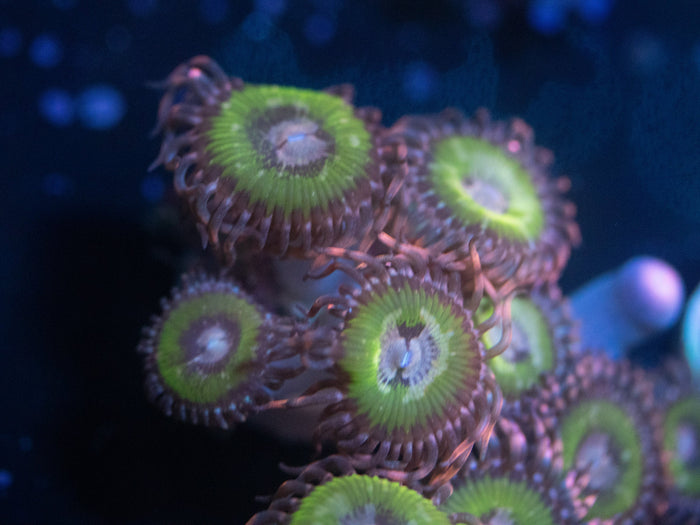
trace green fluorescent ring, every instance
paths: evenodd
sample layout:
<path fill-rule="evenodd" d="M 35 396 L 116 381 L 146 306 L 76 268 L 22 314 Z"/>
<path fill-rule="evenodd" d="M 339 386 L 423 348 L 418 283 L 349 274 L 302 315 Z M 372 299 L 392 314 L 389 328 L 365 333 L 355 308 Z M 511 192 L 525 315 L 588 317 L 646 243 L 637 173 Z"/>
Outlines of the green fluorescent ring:
<path fill-rule="evenodd" d="M 465 225 L 479 225 L 509 239 L 524 242 L 531 242 L 539 238 L 544 227 L 544 211 L 530 176 L 517 160 L 508 156 L 503 150 L 485 140 L 466 136 L 451 136 L 440 140 L 434 146 L 433 159 L 428 168 L 434 191 Z M 478 203 L 465 185 L 469 181 L 478 181 L 489 193 L 498 195 L 498 200 L 505 200 L 505 210 L 496 209 Z"/>
<path fill-rule="evenodd" d="M 447 296 L 420 288 L 414 288 L 408 281 L 398 287 L 374 294 L 369 302 L 357 308 L 355 317 L 348 321 L 343 333 L 344 356 L 339 365 L 351 377 L 347 395 L 356 402 L 360 413 L 366 414 L 372 426 L 381 428 L 390 433 L 400 428 L 408 432 L 417 425 L 424 426 L 428 418 L 444 413 L 447 406 L 462 403 L 457 396 L 471 385 L 476 385 L 480 373 L 481 361 L 480 349 L 471 332 L 465 329 L 463 317 L 459 316 Z M 418 378 L 414 384 L 386 383 L 382 381 L 382 353 L 391 342 L 386 339 L 399 324 L 409 327 L 421 325 L 432 346 L 430 360 L 423 359 Z"/>
<path fill-rule="evenodd" d="M 682 493 L 696 497 L 700 495 L 700 467 L 697 463 L 698 457 L 692 457 L 690 466 L 683 458 L 679 447 L 686 447 L 692 449 L 691 454 L 698 455 L 697 449 L 700 445 L 700 400 L 696 397 L 690 397 L 677 402 L 669 408 L 664 425 L 664 448 L 669 454 L 670 459 L 669 468 L 675 485 Z M 686 424 L 691 431 L 690 435 L 683 435 L 683 428 Z"/>
<path fill-rule="evenodd" d="M 468 513 L 482 519 L 486 516 L 497 515 L 509 520 L 503 522 L 515 525 L 553 525 L 554 521 L 550 511 L 538 492 L 532 489 L 523 481 L 513 481 L 505 477 L 491 477 L 487 475 L 477 480 L 469 480 L 457 489 L 440 508 L 447 514 L 458 513 Z"/>
<path fill-rule="evenodd" d="M 263 320 L 256 307 L 244 299 L 230 293 L 215 292 L 189 298 L 176 305 L 164 321 L 157 348 L 157 363 L 164 382 L 183 399 L 196 403 L 213 403 L 223 398 L 232 390 L 246 380 L 246 373 L 241 371 L 241 365 L 251 362 L 256 357 L 257 341 Z M 236 347 L 222 370 L 215 374 L 205 374 L 189 369 L 185 349 L 183 345 L 183 336 L 194 323 L 209 317 L 214 318 L 219 316 L 237 324 L 240 333 Z"/>
<path fill-rule="evenodd" d="M 348 523 L 382 523 L 420 525 L 446 525 L 450 523 L 446 515 L 437 509 L 432 502 L 415 491 L 396 482 L 364 475 L 354 474 L 349 476 L 337 477 L 315 488 L 309 495 L 302 499 L 299 508 L 292 516 L 291 525 L 334 525 Z"/>
<path fill-rule="evenodd" d="M 493 371 L 499 385 L 505 395 L 512 396 L 531 388 L 536 382 L 541 373 L 552 370 L 555 366 L 556 352 L 550 333 L 548 320 L 537 305 L 532 300 L 525 296 L 519 296 L 514 298 L 511 304 L 512 334 L 511 344 L 504 353 L 489 360 L 488 365 Z M 483 340 L 487 349 L 493 346 L 500 340 L 500 328 L 498 325 L 484 334 Z M 514 353 L 520 347 L 527 348 L 527 356 L 520 360 L 513 360 L 509 354 Z M 480 315 L 480 320 L 485 320 L 492 312 L 488 311 Z"/>
<path fill-rule="evenodd" d="M 206 148 L 214 164 L 223 167 L 222 177 L 235 181 L 235 192 L 248 192 L 252 204 L 263 204 L 270 215 L 275 208 L 283 211 L 287 218 L 294 211 L 300 211 L 303 217 L 308 218 L 312 209 L 328 210 L 331 203 L 342 199 L 344 194 L 356 188 L 359 179 L 368 178 L 365 168 L 370 161 L 371 137 L 363 122 L 354 115 L 353 108 L 339 97 L 318 91 L 272 85 L 247 85 L 242 91 L 234 91 L 228 101 L 222 104 L 220 113 L 211 119 L 211 126 L 207 133 L 209 143 Z M 273 112 L 281 108 L 292 108 L 298 119 L 315 122 L 325 134 L 333 140 L 334 153 L 324 159 L 318 172 L 307 172 L 300 176 L 281 166 L 269 166 L 255 146 L 254 134 L 266 133 L 270 130 L 250 128 L 266 112 Z M 301 132 L 290 139 L 303 140 L 312 135 Z"/>
<path fill-rule="evenodd" d="M 634 423 L 625 410 L 610 401 L 602 400 L 593 400 L 580 402 L 564 417 L 561 427 L 564 467 L 568 470 L 575 466 L 576 457 L 585 438 L 595 432 L 610 436 L 620 456 L 620 475 L 611 489 L 601 492 L 586 517 L 608 519 L 626 511 L 634 505 L 641 490 L 644 460 L 642 453 L 640 438 Z"/>

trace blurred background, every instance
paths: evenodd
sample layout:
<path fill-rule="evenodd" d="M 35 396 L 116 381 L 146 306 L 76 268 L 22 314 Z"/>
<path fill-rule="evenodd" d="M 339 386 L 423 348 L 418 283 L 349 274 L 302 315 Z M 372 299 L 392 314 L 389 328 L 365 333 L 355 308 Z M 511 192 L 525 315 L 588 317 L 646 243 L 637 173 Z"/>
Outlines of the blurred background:
<path fill-rule="evenodd" d="M 435 112 L 452 105 L 469 113 L 484 105 L 498 118 L 520 116 L 535 128 L 538 143 L 556 152 L 556 172 L 570 176 L 583 238 L 560 282 L 566 293 L 639 253 L 664 258 L 679 270 L 688 291 L 700 282 L 700 3 L 693 0 L 415 0 L 110 0 L 0 0 L 0 247 L 0 523 L 242 523 L 259 508 L 254 496 L 272 493 L 286 476 L 277 470 L 277 463 L 302 464 L 310 453 L 242 425 L 233 435 L 184 425 L 166 419 L 144 400 L 140 357 L 134 351 L 141 329 L 175 281 L 196 242 L 182 226 L 165 171 L 147 171 L 160 146 L 150 135 L 160 93 L 151 87 L 181 62 L 197 54 L 211 55 L 230 73 L 248 81 L 320 88 L 345 81 L 356 85 L 356 104 L 380 106 L 387 126 L 406 113 Z M 678 346 L 678 328 L 636 350 L 641 361 L 652 364 Z"/>

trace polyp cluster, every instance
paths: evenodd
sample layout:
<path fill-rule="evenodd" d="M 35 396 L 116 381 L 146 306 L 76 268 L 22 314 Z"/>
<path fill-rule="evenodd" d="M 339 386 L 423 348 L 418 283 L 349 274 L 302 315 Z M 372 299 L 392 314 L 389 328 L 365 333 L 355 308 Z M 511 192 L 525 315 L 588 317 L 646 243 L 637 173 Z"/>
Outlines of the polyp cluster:
<path fill-rule="evenodd" d="M 210 58 L 197 56 L 174 70 L 166 80 L 157 119 L 163 146 L 156 162 L 174 173 L 174 188 L 221 269 L 217 276 L 196 272 L 186 275 L 146 331 L 138 349 L 145 355 L 147 394 L 167 415 L 193 423 L 229 428 L 257 412 L 319 406 L 313 440 L 333 447 L 333 454 L 308 465 L 276 491 L 269 508 L 252 517 L 249 523 L 467 523 L 471 524 L 646 523 L 692 514 L 698 492 L 696 447 L 699 425 L 696 397 L 688 390 L 664 401 L 670 405 L 683 400 L 668 419 L 654 405 L 654 379 L 626 362 L 615 362 L 576 347 L 575 327 L 557 281 L 579 236 L 574 206 L 563 198 L 569 180 L 552 176 L 552 152 L 535 145 L 533 130 L 521 120 L 493 121 L 485 109 L 468 118 L 453 109 L 426 116 L 405 116 L 386 129 L 378 109 L 353 107 L 353 87 L 341 84 L 321 91 L 248 83 L 227 76 Z M 303 377 L 308 387 L 301 393 L 284 388 L 288 379 Z"/>

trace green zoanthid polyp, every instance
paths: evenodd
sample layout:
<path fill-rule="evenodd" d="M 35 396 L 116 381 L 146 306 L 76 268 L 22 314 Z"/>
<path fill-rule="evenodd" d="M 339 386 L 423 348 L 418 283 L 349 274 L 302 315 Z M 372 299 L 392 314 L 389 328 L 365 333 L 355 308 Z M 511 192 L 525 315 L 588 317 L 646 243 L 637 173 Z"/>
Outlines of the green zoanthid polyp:
<path fill-rule="evenodd" d="M 666 411 L 664 422 L 664 448 L 670 459 L 669 468 L 674 487 L 683 495 L 697 497 L 700 493 L 700 399 L 695 394 L 677 400 L 670 405 Z"/>
<path fill-rule="evenodd" d="M 544 212 L 532 181 L 526 170 L 513 158 L 507 156 L 504 151 L 484 139 L 467 136 L 452 136 L 441 139 L 434 144 L 432 162 L 427 166 L 434 190 L 464 224 L 479 226 L 516 241 L 527 242 L 540 236 L 544 223 Z"/>
<path fill-rule="evenodd" d="M 540 417 L 556 420 L 562 444 L 564 468 L 588 471 L 590 478 L 589 489 L 599 493 L 595 502 L 585 519 L 611 520 L 615 523 L 652 523 L 651 518 L 664 512 L 668 488 L 665 475 L 661 415 L 654 401 L 654 386 L 642 370 L 633 366 L 627 361 L 613 361 L 604 355 L 580 354 L 574 368 L 543 376 L 540 388 L 531 404 Z"/>
<path fill-rule="evenodd" d="M 564 472 L 552 462 L 555 449 L 545 450 L 539 440 L 528 438 L 531 429 L 522 427 L 531 423 L 540 427 L 549 423 L 533 419 L 529 423 L 519 414 L 519 422 L 506 416 L 500 418 L 494 429 L 494 437 L 490 440 L 487 451 L 480 451 L 479 458 L 471 457 L 450 482 L 452 491 L 445 491 L 446 499 L 440 497 L 436 502 L 441 510 L 450 515 L 452 523 L 479 523 L 485 525 L 579 525 L 591 503 L 589 495 L 584 493 L 588 478 L 575 472 Z M 526 417 L 534 417 L 529 410 Z M 505 408 L 512 412 L 513 406 Z"/>
<path fill-rule="evenodd" d="M 513 481 L 506 476 L 492 477 L 487 474 L 479 479 L 467 481 L 458 488 L 440 508 L 447 514 L 462 513 L 469 514 L 478 518 L 485 524 L 493 523 L 498 524 L 525 525 L 535 524 L 542 525 L 552 525 L 556 523 L 547 504 L 543 500 L 538 492 L 529 488 L 525 481 Z M 453 523 L 466 523 L 459 520 L 453 520 Z"/>
<path fill-rule="evenodd" d="M 406 147 L 407 171 L 399 203 L 408 220 L 395 223 L 399 226 L 391 235 L 427 247 L 435 247 L 436 255 L 447 249 L 454 254 L 449 258 L 469 260 L 473 245 L 480 259 L 479 268 L 497 289 L 505 285 L 511 289 L 541 281 L 555 281 L 565 265 L 573 245 L 578 244 L 580 235 L 574 219 L 576 209 L 562 197 L 568 185 L 567 179 L 554 179 L 549 171 L 554 158 L 549 151 L 536 145 L 532 129 L 518 118 L 505 122 L 492 121 L 487 110 L 480 110 L 471 118 L 466 118 L 458 110 L 448 109 L 437 115 L 403 117 L 390 128 L 388 140 L 403 141 Z"/>
<path fill-rule="evenodd" d="M 540 375 L 546 372 L 552 372 L 564 365 L 575 346 L 575 325 L 568 313 L 567 305 L 559 288 L 554 283 L 545 283 L 533 288 L 523 290 L 515 295 L 510 304 L 511 340 L 507 350 L 490 360 L 489 364 L 506 398 L 515 399 L 537 386 Z M 498 325 L 484 333 L 482 338 L 487 349 L 496 344 L 500 338 L 501 329 Z M 482 301 L 477 312 L 477 319 L 487 318 L 491 313 L 490 301 Z"/>
<path fill-rule="evenodd" d="M 255 359 L 262 316 L 255 306 L 241 297 L 231 293 L 213 292 L 194 297 L 172 308 L 162 327 L 156 350 L 158 368 L 162 373 L 164 382 L 184 399 L 196 403 L 211 403 L 220 400 L 229 390 L 237 387 L 247 376 L 241 371 Z"/>
<path fill-rule="evenodd" d="M 228 264 L 234 264 L 240 244 L 257 244 L 263 251 L 277 255 L 310 256 L 322 246 L 357 244 L 374 226 L 384 204 L 384 189 L 380 175 L 389 162 L 381 154 L 381 113 L 373 108 L 357 108 L 352 105 L 353 89 L 347 85 L 331 87 L 323 91 L 273 85 L 246 84 L 240 78 L 228 77 L 209 57 L 197 57 L 173 71 L 167 80 L 159 114 L 159 130 L 164 134 L 161 152 L 155 164 L 163 164 L 174 173 L 175 189 L 186 201 L 197 222 L 204 243 L 212 245 Z"/>
<path fill-rule="evenodd" d="M 515 297 L 511 303 L 512 329 L 511 342 L 507 349 L 500 355 L 493 358 L 489 364 L 506 397 L 510 396 L 515 397 L 535 385 L 540 373 L 553 369 L 555 358 L 553 344 L 548 331 L 547 321 L 542 314 L 532 302 L 523 297 Z M 494 336 L 488 332 L 484 336 L 487 346 L 491 344 L 491 340 Z"/>
<path fill-rule="evenodd" d="M 327 93 L 289 87 L 247 84 L 241 91 L 233 92 L 229 100 L 222 104 L 219 113 L 211 118 L 210 126 L 205 133 L 208 139 L 206 147 L 212 162 L 222 170 L 221 177 L 235 180 L 235 192 L 247 192 L 251 205 L 260 204 L 270 216 L 278 209 L 287 219 L 294 213 L 309 221 L 314 208 L 329 214 L 331 207 L 342 201 L 345 192 L 356 190 L 361 180 L 368 180 L 369 174 L 364 170 L 369 161 L 372 139 L 363 122 L 354 115 L 353 108 L 340 98 Z"/>
<path fill-rule="evenodd" d="M 342 287 L 338 296 L 323 296 L 316 303 L 332 305 L 343 322 L 337 327 L 339 334 L 333 350 L 338 372 L 334 386 L 341 400 L 333 400 L 321 417 L 319 436 L 337 442 L 340 450 L 353 458 L 354 467 L 402 481 L 427 479 L 428 485 L 443 482 L 465 462 L 475 442 L 487 439 L 500 411 L 502 396 L 491 373 L 486 366 L 483 346 L 479 341 L 470 313 L 464 306 L 456 286 L 411 268 L 406 262 L 389 256 L 381 263 L 368 265 L 358 272 L 349 272 L 357 282 L 358 288 Z M 341 255 L 353 262 L 366 261 L 367 255 L 345 250 Z"/>
<path fill-rule="evenodd" d="M 452 304 L 452 299 L 436 290 L 417 287 L 408 280 L 395 279 L 397 283 L 372 296 L 347 323 L 342 335 L 343 358 L 339 365 L 349 376 L 348 397 L 357 403 L 359 413 L 367 416 L 370 423 L 388 433 L 399 432 L 410 432 L 417 427 L 428 427 L 428 416 L 433 416 L 436 408 L 462 403 L 460 392 L 464 389 L 471 391 L 479 381 L 481 350 L 474 340 L 474 335 L 467 316 Z"/>
<path fill-rule="evenodd" d="M 557 281 L 579 236 L 574 205 L 565 199 L 569 180 L 552 176 L 553 154 L 535 143 L 533 130 L 522 120 L 494 121 L 483 108 L 468 118 L 453 108 L 436 115 L 404 116 L 389 129 L 383 128 L 379 109 L 354 107 L 352 87 L 343 84 L 323 90 L 252 84 L 226 74 L 212 59 L 199 55 L 176 68 L 164 82 L 157 127 L 163 143 L 155 163 L 172 172 L 174 188 L 203 241 L 223 263 L 221 278 L 190 275 L 176 288 L 142 338 L 148 397 L 167 414 L 184 421 L 228 428 L 259 411 L 323 405 L 313 433 L 320 451 L 329 444 L 339 455 L 305 466 L 271 498 L 271 506 L 250 521 L 257 525 L 311 523 L 447 523 L 449 518 L 435 505 L 448 500 L 468 523 L 508 524 L 527 523 L 570 525 L 586 519 L 645 524 L 663 513 L 668 502 L 664 478 L 665 456 L 675 454 L 676 489 L 697 488 L 683 480 L 697 479 L 697 421 L 680 409 L 668 413 L 666 454 L 662 452 L 660 416 L 652 407 L 649 381 L 628 366 L 579 353 L 559 367 L 571 341 L 569 328 L 524 293 Z M 305 320 L 280 315 L 302 278 L 279 268 L 285 259 L 302 263 L 319 285 Z M 493 314 L 482 320 L 477 308 L 491 300 Z M 310 367 L 312 371 L 275 396 L 275 391 Z M 505 430 L 508 418 L 521 432 Z M 601 495 L 594 505 L 589 489 Z M 562 478 L 559 466 L 573 469 Z"/>
<path fill-rule="evenodd" d="M 565 468 L 589 469 L 591 479 L 590 488 L 599 493 L 596 502 L 589 512 L 588 518 L 596 517 L 606 519 L 622 514 L 634 506 L 641 490 L 643 461 L 640 438 L 634 422 L 622 407 L 608 401 L 600 400 L 581 401 L 561 420 L 561 431 Z"/>
<path fill-rule="evenodd" d="M 245 419 L 247 415 L 269 399 L 269 390 L 277 388 L 283 379 L 293 376 L 297 372 L 283 367 L 270 368 L 268 363 L 294 355 L 296 350 L 294 321 L 277 318 L 266 312 L 235 284 L 228 280 L 191 275 L 185 277 L 181 286 L 173 291 L 171 299 L 163 302 L 163 312 L 145 332 L 138 350 L 145 354 L 146 384 L 149 397 L 168 415 L 187 421 L 226 428 Z"/>
<path fill-rule="evenodd" d="M 292 514 L 290 525 L 334 525 L 339 524 L 350 525 L 379 524 L 396 525 L 410 523 L 416 525 L 446 525 L 450 523 L 446 515 L 436 508 L 431 501 L 413 490 L 396 482 L 365 475 L 353 474 L 345 477 L 337 477 L 313 489 L 309 495 L 302 499 L 299 508 Z"/>

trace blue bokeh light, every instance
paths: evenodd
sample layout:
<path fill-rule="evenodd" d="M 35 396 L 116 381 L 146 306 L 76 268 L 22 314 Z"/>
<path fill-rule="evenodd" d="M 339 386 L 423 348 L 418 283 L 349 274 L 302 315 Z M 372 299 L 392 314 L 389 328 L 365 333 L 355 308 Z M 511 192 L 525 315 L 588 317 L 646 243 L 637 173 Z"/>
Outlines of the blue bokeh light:
<path fill-rule="evenodd" d="M 535 0 L 528 6 L 528 20 L 533 29 L 545 35 L 552 35 L 561 31 L 564 27 L 566 21 L 567 11 L 565 3 L 560 0 Z"/>
<path fill-rule="evenodd" d="M 38 67 L 49 69 L 57 66 L 63 60 L 63 46 L 59 39 L 50 34 L 41 34 L 34 39 L 30 45 L 29 53 L 32 60 Z"/>
<path fill-rule="evenodd" d="M 586 22 L 592 24 L 599 24 L 605 21 L 609 16 L 613 6 L 613 0 L 576 0 L 574 6 L 580 17 Z"/>
<path fill-rule="evenodd" d="M 12 485 L 14 481 L 14 476 L 9 470 L 5 469 L 0 469 L 0 492 L 3 492 L 9 489 Z"/>
<path fill-rule="evenodd" d="M 83 125 L 88 128 L 93 129 L 103 130 L 111 128 L 120 122 L 126 111 L 126 103 L 125 99 L 121 93 L 111 86 L 107 85 L 94 85 L 84 90 L 78 97 L 78 115 Z"/>
<path fill-rule="evenodd" d="M 425 62 L 418 61 L 408 64 L 403 75 L 403 90 L 407 98 L 415 102 L 423 102 L 430 99 L 434 95 L 436 87 L 438 83 L 438 75 L 434 68 Z"/>
<path fill-rule="evenodd" d="M 76 105 L 72 96 L 65 90 L 58 88 L 49 88 L 40 95 L 38 103 L 40 115 L 54 126 L 61 127 L 66 127 L 74 122 L 76 110 Z"/>

